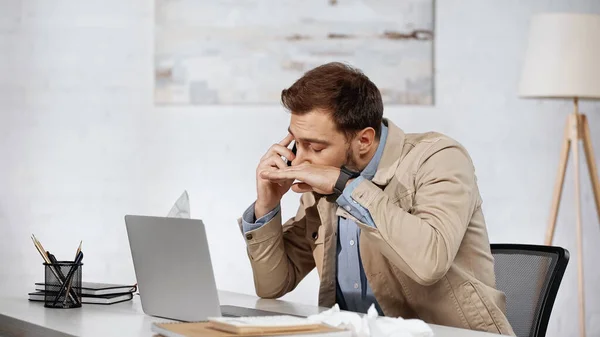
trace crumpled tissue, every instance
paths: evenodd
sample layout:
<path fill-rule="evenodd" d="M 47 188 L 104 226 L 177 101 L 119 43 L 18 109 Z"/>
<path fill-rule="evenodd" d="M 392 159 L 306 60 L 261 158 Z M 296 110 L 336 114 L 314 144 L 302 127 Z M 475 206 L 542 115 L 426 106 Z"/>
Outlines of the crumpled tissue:
<path fill-rule="evenodd" d="M 424 321 L 417 319 L 409 319 L 386 317 L 380 317 L 373 304 L 369 309 L 366 315 L 361 316 L 357 313 L 344 311 L 340 310 L 337 304 L 334 307 L 319 314 L 310 316 L 307 319 L 331 326 L 352 331 L 352 337 L 430 337 L 434 336 L 432 329 Z"/>

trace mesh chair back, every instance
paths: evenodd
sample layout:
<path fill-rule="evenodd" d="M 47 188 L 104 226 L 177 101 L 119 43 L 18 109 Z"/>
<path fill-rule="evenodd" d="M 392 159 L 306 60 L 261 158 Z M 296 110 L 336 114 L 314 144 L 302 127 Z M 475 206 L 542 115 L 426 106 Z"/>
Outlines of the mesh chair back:
<path fill-rule="evenodd" d="M 569 252 L 561 247 L 513 244 L 492 244 L 491 248 L 495 263 L 496 287 L 505 293 L 507 317 L 517 337 L 541 337 L 545 336 L 549 319 L 558 290 L 569 259 Z"/>

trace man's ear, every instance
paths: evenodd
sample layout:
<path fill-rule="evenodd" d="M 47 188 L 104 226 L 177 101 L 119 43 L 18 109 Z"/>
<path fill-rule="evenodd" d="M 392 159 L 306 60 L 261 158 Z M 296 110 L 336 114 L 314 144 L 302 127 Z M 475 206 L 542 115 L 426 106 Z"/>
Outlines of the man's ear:
<path fill-rule="evenodd" d="M 358 132 L 357 135 L 356 139 L 359 144 L 359 152 L 361 155 L 367 153 L 368 153 L 375 141 L 375 137 L 376 133 L 374 129 L 372 127 L 368 127 Z"/>

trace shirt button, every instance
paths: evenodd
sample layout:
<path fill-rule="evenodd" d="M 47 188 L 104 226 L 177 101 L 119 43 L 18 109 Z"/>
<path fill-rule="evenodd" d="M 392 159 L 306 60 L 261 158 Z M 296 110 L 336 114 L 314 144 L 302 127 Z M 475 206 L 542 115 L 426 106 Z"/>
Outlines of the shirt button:
<path fill-rule="evenodd" d="M 358 283 L 354 283 L 354 289 L 358 289 L 359 287 Z"/>
<path fill-rule="evenodd" d="M 355 243 L 355 241 L 354 240 L 350 240 L 350 242 L 349 242 L 352 247 Z"/>
<path fill-rule="evenodd" d="M 351 211 L 351 206 L 347 205 L 343 208 L 347 209 L 345 210 L 349 212 Z"/>
<path fill-rule="evenodd" d="M 355 204 L 357 204 L 357 201 L 353 199 L 352 202 Z"/>
<path fill-rule="evenodd" d="M 252 234 L 247 234 L 246 237 L 247 240 L 252 240 L 253 237 Z"/>

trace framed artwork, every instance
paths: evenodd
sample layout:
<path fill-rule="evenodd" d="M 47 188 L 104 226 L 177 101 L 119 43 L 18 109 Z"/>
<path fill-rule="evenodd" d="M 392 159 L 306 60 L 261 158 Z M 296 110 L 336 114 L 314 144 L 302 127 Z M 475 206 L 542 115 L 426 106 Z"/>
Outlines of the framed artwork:
<path fill-rule="evenodd" d="M 155 0 L 155 63 L 154 100 L 157 105 L 200 105 L 279 104 L 281 90 L 291 85 L 307 71 L 322 64 L 333 61 L 344 62 L 362 70 L 379 88 L 385 104 L 433 105 L 433 0 L 225 0 L 213 1 L 191 0 Z"/>

